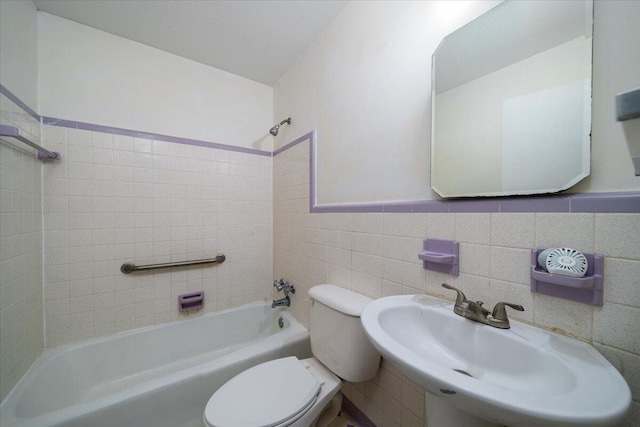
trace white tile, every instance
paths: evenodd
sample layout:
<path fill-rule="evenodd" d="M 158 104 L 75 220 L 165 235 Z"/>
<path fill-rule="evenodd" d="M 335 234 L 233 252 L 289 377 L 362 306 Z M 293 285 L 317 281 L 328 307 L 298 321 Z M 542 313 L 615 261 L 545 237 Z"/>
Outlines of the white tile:
<path fill-rule="evenodd" d="M 555 330 L 560 333 L 570 335 L 589 340 L 592 338 L 593 306 L 563 299 L 539 294 L 535 294 L 534 301 L 534 321 L 535 323 Z"/>
<path fill-rule="evenodd" d="M 50 300 L 45 302 L 45 309 L 46 317 L 49 318 L 65 316 L 69 316 L 69 299 L 58 299 L 56 300 Z"/>
<path fill-rule="evenodd" d="M 422 213 L 414 213 L 410 214 L 403 214 L 402 218 L 403 236 L 408 237 L 414 237 L 423 239 L 426 238 L 426 214 Z"/>
<path fill-rule="evenodd" d="M 424 391 L 415 388 L 408 384 L 403 382 L 402 387 L 401 401 L 403 406 L 410 410 L 414 414 L 421 418 L 424 418 L 425 404 L 425 396 Z"/>
<path fill-rule="evenodd" d="M 92 164 L 97 165 L 113 165 L 114 156 L 112 149 L 96 148 L 92 148 L 91 153 L 91 160 Z"/>
<path fill-rule="evenodd" d="M 640 261 L 632 260 L 626 260 L 606 257 L 604 267 L 604 292 L 605 300 L 616 303 L 640 307 Z"/>
<path fill-rule="evenodd" d="M 530 272 L 531 254 L 529 250 L 521 249 L 507 248 L 492 246 L 491 251 L 491 277 L 499 280 L 527 285 L 530 284 Z"/>
<path fill-rule="evenodd" d="M 403 216 L 406 214 L 396 213 L 383 213 L 383 230 L 384 234 L 394 236 L 403 236 Z"/>
<path fill-rule="evenodd" d="M 640 400 L 640 355 L 627 352 L 610 347 L 601 345 L 594 343 L 594 347 L 604 356 L 608 359 L 611 363 L 623 376 L 631 388 L 632 396 L 634 400 Z"/>
<path fill-rule="evenodd" d="M 513 319 L 522 320 L 529 322 L 533 322 L 534 318 L 534 294 L 530 291 L 529 287 L 518 284 L 495 280 L 491 280 L 490 285 L 490 300 L 487 308 L 492 309 L 498 302 L 507 302 L 523 306 L 524 312 L 511 309 L 507 307 L 508 316 Z"/>
<path fill-rule="evenodd" d="M 100 132 L 90 132 L 91 144 L 92 148 L 113 150 L 113 135 L 108 133 Z"/>
<path fill-rule="evenodd" d="M 436 272 L 432 271 L 426 271 L 426 290 L 429 294 L 440 297 L 445 297 L 446 299 L 453 300 L 454 296 L 450 291 L 446 289 L 441 286 L 443 283 L 447 283 L 451 285 L 455 285 L 455 278 L 450 275 Z"/>
<path fill-rule="evenodd" d="M 86 312 L 77 313 L 69 315 L 69 327 L 70 331 L 84 330 L 88 328 L 93 327 L 93 312 L 88 311 Z"/>
<path fill-rule="evenodd" d="M 422 291 L 426 290 L 426 274 L 421 264 L 417 264 L 406 262 L 402 262 L 402 284 L 409 287 Z"/>
<path fill-rule="evenodd" d="M 455 237 L 455 215 L 443 213 L 427 213 L 427 238 L 446 239 L 453 240 Z"/>
<path fill-rule="evenodd" d="M 490 240 L 491 223 L 490 219 L 492 214 L 484 213 L 455 213 L 455 225 L 456 229 L 455 234 L 455 239 L 460 242 L 467 243 L 488 244 Z"/>
<path fill-rule="evenodd" d="M 535 247 L 535 214 L 531 213 L 491 213 L 491 245 L 519 248 L 531 249 Z"/>
<path fill-rule="evenodd" d="M 595 246 L 596 252 L 607 256 L 620 258 L 640 260 L 640 215 L 636 214 L 596 214 L 595 223 Z"/>
<path fill-rule="evenodd" d="M 376 298 L 380 298 L 382 294 L 382 279 L 381 279 L 355 272 L 352 272 L 352 290 L 375 299 Z"/>
<path fill-rule="evenodd" d="M 389 236 L 385 235 L 383 238 L 383 242 L 382 246 L 385 252 L 387 257 L 391 259 L 402 260 L 403 258 L 403 238 L 396 236 Z"/>
<path fill-rule="evenodd" d="M 423 250 L 423 240 L 418 238 L 414 238 L 405 237 L 403 240 L 403 251 L 402 258 L 404 261 L 422 265 L 422 261 L 418 257 L 419 252 Z"/>
<path fill-rule="evenodd" d="M 113 135 L 113 144 L 114 150 L 129 151 L 133 151 L 133 138 L 129 136 L 121 135 Z"/>
<path fill-rule="evenodd" d="M 51 336 L 64 333 L 69 332 L 70 324 L 70 320 L 69 316 L 62 316 L 60 317 L 48 317 L 46 323 L 46 327 L 47 335 Z"/>
<path fill-rule="evenodd" d="M 383 262 L 383 277 L 386 281 L 393 282 L 397 284 L 402 284 L 403 272 L 403 261 L 386 258 Z"/>
<path fill-rule="evenodd" d="M 91 179 L 93 180 L 106 182 L 113 181 L 114 177 L 114 166 L 107 164 L 92 164 L 91 167 Z M 84 165 L 83 163 L 79 165 Z"/>
<path fill-rule="evenodd" d="M 584 252 L 593 252 L 594 244 L 594 214 L 570 213 L 538 213 L 536 216 L 536 246 L 541 248 L 558 247 L 569 247 Z"/>
<path fill-rule="evenodd" d="M 455 278 L 455 281 L 449 280 L 448 283 L 463 291 L 468 299 L 475 301 L 483 301 L 488 306 L 491 299 L 490 290 L 490 282 L 488 278 L 466 274 L 461 274 Z M 442 288 L 442 291 L 451 298 L 455 299 L 456 293 L 453 291 Z"/>
<path fill-rule="evenodd" d="M 594 308 L 593 319 L 594 328 L 593 335 L 594 341 L 610 346 L 638 354 L 640 354 L 640 335 L 638 332 L 638 325 L 640 325 L 640 308 L 631 307 L 608 302 L 601 307 Z"/>
<path fill-rule="evenodd" d="M 490 246 L 464 243 L 459 244 L 459 268 L 461 272 L 480 276 L 489 277 L 491 268 L 491 253 Z"/>
<path fill-rule="evenodd" d="M 146 153 L 151 153 L 152 151 L 152 141 L 147 139 L 139 138 L 134 138 L 133 143 L 133 149 L 135 152 Z"/>

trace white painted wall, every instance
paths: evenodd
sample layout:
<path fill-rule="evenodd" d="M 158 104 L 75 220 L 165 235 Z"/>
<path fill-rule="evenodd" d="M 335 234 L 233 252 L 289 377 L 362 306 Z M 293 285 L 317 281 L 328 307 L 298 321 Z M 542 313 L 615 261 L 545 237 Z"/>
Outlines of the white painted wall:
<path fill-rule="evenodd" d="M 319 204 L 400 200 L 432 199 L 437 197 L 430 189 L 430 151 L 431 56 L 441 38 L 499 2 L 382 2 L 360 1 L 350 3 L 320 37 L 274 86 L 274 118 L 291 116 L 294 123 L 276 138 L 276 148 L 313 129 L 318 131 L 318 200 Z M 615 121 L 614 98 L 616 93 L 640 86 L 640 53 L 634 41 L 640 39 L 640 2 L 608 1 L 595 4 L 593 93 L 592 174 L 570 191 L 589 192 L 635 190 L 640 189 L 640 178 L 635 177 L 626 144 L 640 144 L 639 129 L 623 129 L 623 125 Z"/>
<path fill-rule="evenodd" d="M 15 95 L 32 109 L 37 110 L 38 100 L 37 73 L 38 68 L 37 57 L 37 21 L 35 5 L 30 1 L 8 1 L 2 0 L 0 4 L 0 83 L 7 88 Z"/>
<path fill-rule="evenodd" d="M 318 129 L 318 200 L 320 204 L 393 200 L 418 200 L 430 197 L 429 172 L 431 83 L 431 54 L 445 35 L 494 6 L 500 2 L 382 2 L 358 1 L 349 4 L 320 38 L 275 85 L 274 108 L 277 117 L 291 115 L 294 123 L 276 141 L 277 147 L 312 129 Z"/>
<path fill-rule="evenodd" d="M 268 132 L 272 124 L 273 89 L 266 85 L 253 81 L 46 13 L 38 11 L 38 23 L 40 103 L 39 113 L 44 116 L 196 139 L 236 146 L 272 150 L 272 138 Z"/>

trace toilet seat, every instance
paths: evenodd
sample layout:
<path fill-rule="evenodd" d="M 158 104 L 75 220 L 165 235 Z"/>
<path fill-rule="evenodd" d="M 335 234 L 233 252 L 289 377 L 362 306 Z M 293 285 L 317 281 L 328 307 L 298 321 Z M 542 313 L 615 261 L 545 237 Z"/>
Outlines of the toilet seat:
<path fill-rule="evenodd" d="M 287 357 L 266 362 L 248 369 L 230 380 L 214 393 L 206 405 L 203 417 L 206 427 L 276 427 L 288 425 L 299 418 L 312 407 L 316 400 L 322 385 L 308 370 L 308 364 L 294 357 Z"/>

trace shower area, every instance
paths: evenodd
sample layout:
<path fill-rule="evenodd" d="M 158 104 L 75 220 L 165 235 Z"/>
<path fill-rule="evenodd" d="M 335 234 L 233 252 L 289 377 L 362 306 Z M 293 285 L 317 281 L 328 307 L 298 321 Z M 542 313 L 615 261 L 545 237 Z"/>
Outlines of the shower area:
<path fill-rule="evenodd" d="M 3 399 L 45 347 L 51 347 L 172 321 L 266 299 L 270 296 L 272 238 L 271 233 L 271 157 L 263 154 L 160 140 L 161 135 L 134 136 L 129 131 L 113 129 L 80 129 L 86 125 L 42 118 L 43 124 L 13 101 L 17 98 L 3 86 L 2 102 L 3 118 L 13 118 L 3 124 L 3 134 L 18 128 L 20 135 L 60 154 L 56 160 L 41 160 L 34 149 L 9 136 L 3 136 L 0 147 L 2 255 L 2 395 Z M 212 258 L 223 252 L 227 259 L 221 264 L 181 267 L 125 275 L 120 268 L 127 263 L 142 265 Z M 205 308 L 192 312 L 179 312 L 177 304 L 179 294 L 204 290 Z"/>

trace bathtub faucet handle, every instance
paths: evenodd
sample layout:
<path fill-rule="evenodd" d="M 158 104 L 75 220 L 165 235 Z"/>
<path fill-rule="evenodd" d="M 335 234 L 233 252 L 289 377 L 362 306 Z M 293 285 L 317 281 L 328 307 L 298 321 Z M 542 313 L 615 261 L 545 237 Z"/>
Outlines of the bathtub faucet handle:
<path fill-rule="evenodd" d="M 289 293 L 294 293 L 295 295 L 295 288 L 294 286 L 289 284 L 289 282 L 285 282 L 283 288 L 283 290 L 286 297 Z"/>
<path fill-rule="evenodd" d="M 274 281 L 274 288 L 275 286 L 278 292 L 283 291 L 286 297 L 289 293 L 295 293 L 295 288 L 292 284 L 291 286 L 288 281 L 284 281 L 283 279 L 279 279 Z"/>

